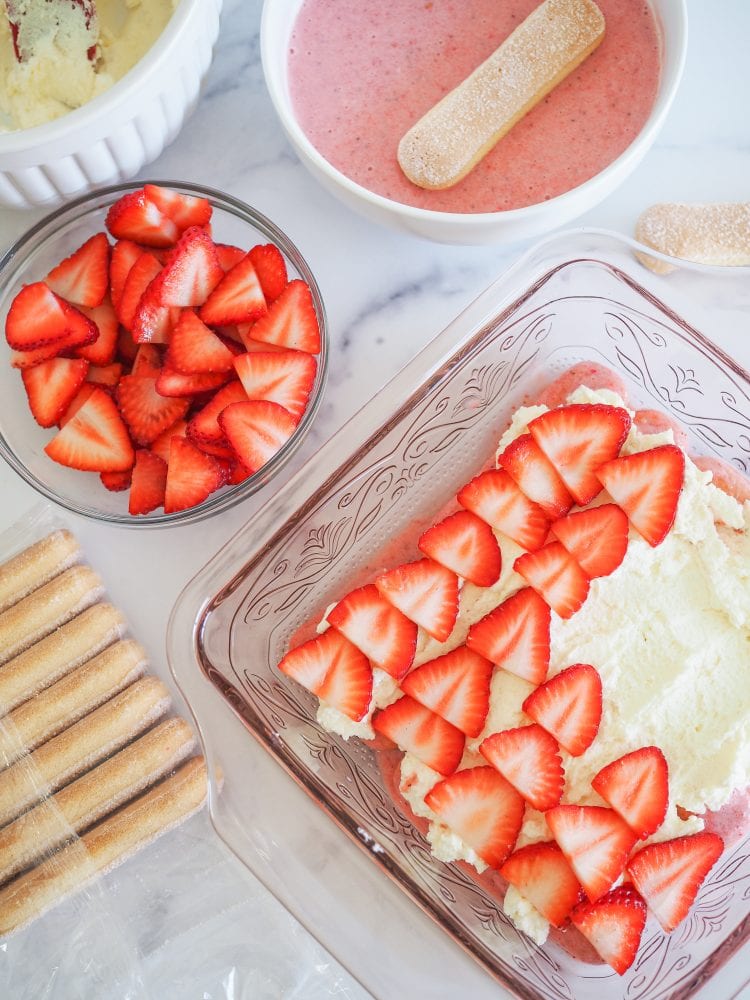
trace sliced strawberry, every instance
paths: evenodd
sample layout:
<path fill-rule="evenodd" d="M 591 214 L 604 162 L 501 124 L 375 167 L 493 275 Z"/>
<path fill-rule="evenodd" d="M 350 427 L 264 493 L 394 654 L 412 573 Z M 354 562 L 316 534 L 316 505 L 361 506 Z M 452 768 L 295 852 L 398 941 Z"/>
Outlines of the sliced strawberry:
<path fill-rule="evenodd" d="M 368 656 L 372 662 L 395 678 L 400 678 L 407 672 L 414 659 L 417 637 L 417 627 L 380 595 L 374 585 L 367 585 L 351 592 L 335 605 L 327 617 L 330 625 L 336 628 Z"/>
<path fill-rule="evenodd" d="M 522 707 L 524 712 L 553 736 L 562 747 L 573 756 L 580 756 L 591 745 L 598 731 L 602 710 L 602 688 L 600 676 L 594 667 L 587 664 L 574 664 L 555 675 L 534 691 L 524 700 Z"/>
<path fill-rule="evenodd" d="M 160 457 L 166 463 L 168 464 L 171 441 L 172 437 L 186 437 L 187 422 L 183 419 L 179 419 L 159 435 L 151 444 L 149 450 Z"/>
<path fill-rule="evenodd" d="M 564 788 L 565 776 L 556 740 L 539 725 L 534 724 L 492 734 L 483 741 L 479 748 L 482 754 L 524 798 L 534 809 L 545 811 L 559 804 Z"/>
<path fill-rule="evenodd" d="M 32 415 L 38 424 L 43 427 L 53 427 L 65 413 L 86 377 L 89 365 L 85 360 L 61 358 L 54 358 L 22 371 L 22 377 Z"/>
<path fill-rule="evenodd" d="M 276 300 L 282 293 L 288 281 L 286 265 L 283 256 L 277 247 L 273 244 L 255 245 L 249 252 L 248 256 L 256 271 L 265 299 L 268 304 Z"/>
<path fill-rule="evenodd" d="M 193 416 L 188 425 L 187 434 L 196 443 L 212 442 L 217 443 L 225 441 L 224 434 L 218 422 L 218 417 L 225 407 L 232 403 L 247 401 L 247 396 L 240 382 L 234 381 L 219 389 L 208 403 L 197 413 Z"/>
<path fill-rule="evenodd" d="M 22 371 L 61 355 L 70 353 L 72 349 L 67 349 L 59 342 L 55 342 L 50 345 L 28 351 L 12 351 L 10 357 L 10 364 L 14 368 Z"/>
<path fill-rule="evenodd" d="M 129 331 L 122 326 L 120 326 L 117 343 L 117 355 L 125 362 L 132 362 L 134 359 L 138 350 L 138 346 L 134 341 Z"/>
<path fill-rule="evenodd" d="M 165 492 L 164 511 L 168 514 L 199 505 L 213 492 L 223 486 L 224 476 L 217 460 L 203 453 L 185 438 L 173 437 L 171 441 Z"/>
<path fill-rule="evenodd" d="M 61 349 L 70 345 L 71 340 L 78 341 L 73 346 L 90 343 L 97 338 L 97 328 L 83 314 L 60 298 L 42 282 L 37 282 L 24 287 L 14 298 L 7 315 L 5 329 L 7 341 L 10 347 L 18 351 L 32 351 L 54 345 Z"/>
<path fill-rule="evenodd" d="M 423 553 L 460 576 L 482 587 L 492 586 L 499 579 L 502 561 L 500 549 L 492 529 L 477 516 L 468 511 L 458 511 L 424 532 L 417 543 Z"/>
<path fill-rule="evenodd" d="M 526 497 L 506 471 L 499 469 L 490 469 L 474 478 L 458 494 L 458 502 L 465 508 L 471 511 L 495 529 L 500 531 L 529 551 L 537 550 L 546 540 L 549 522 L 542 509 Z"/>
<path fill-rule="evenodd" d="M 191 438 L 198 448 L 206 453 L 225 460 L 229 462 L 237 462 L 236 454 L 230 446 L 207 442 L 197 441 Z"/>
<path fill-rule="evenodd" d="M 522 798 L 494 768 L 479 766 L 458 771 L 436 784 L 425 796 L 425 804 L 455 833 L 477 853 L 488 866 L 496 868 L 502 865 L 514 847 L 522 824 L 525 806 Z"/>
<path fill-rule="evenodd" d="M 210 203 L 207 199 L 187 194 L 152 184 L 145 184 L 143 190 L 145 197 L 152 203 L 166 216 L 173 221 L 182 233 L 188 228 L 206 226 L 210 221 L 212 214 L 212 208 Z"/>
<path fill-rule="evenodd" d="M 236 459 L 230 465 L 230 469 L 227 478 L 227 485 L 236 485 L 242 483 L 253 474 L 251 470 L 246 467 Z"/>
<path fill-rule="evenodd" d="M 248 353 L 242 354 L 233 359 L 234 367 L 249 399 L 272 401 L 282 406 L 298 419 L 304 412 L 315 381 L 317 364 L 313 356 L 301 351 L 290 351 Z"/>
<path fill-rule="evenodd" d="M 532 588 L 525 587 L 515 593 L 469 629 L 466 643 L 468 647 L 504 669 L 534 684 L 541 684 L 547 676 L 550 659 L 550 610 L 547 604 Z"/>
<path fill-rule="evenodd" d="M 154 277 L 143 293 L 137 305 L 132 319 L 131 330 L 135 342 L 139 344 L 145 343 L 164 344 L 169 342 L 174 328 L 179 320 L 182 310 L 178 307 L 163 305 L 161 298 L 161 277 L 163 271 Z"/>
<path fill-rule="evenodd" d="M 169 253 L 159 280 L 159 290 L 160 304 L 164 306 L 181 307 L 194 307 L 201 306 L 224 277 L 213 242 L 204 229 L 192 226 L 183 233 L 174 249 Z"/>
<path fill-rule="evenodd" d="M 129 513 L 134 516 L 147 514 L 164 504 L 167 477 L 167 462 L 151 451 L 142 449 L 135 452 L 135 462 L 132 472 L 132 483 L 129 498 Z"/>
<path fill-rule="evenodd" d="M 550 530 L 575 560 L 589 579 L 606 576 L 612 573 L 621 563 L 627 551 L 629 525 L 627 517 L 621 509 L 614 504 L 604 505 L 573 513 L 550 524 Z"/>
<path fill-rule="evenodd" d="M 464 751 L 465 737 L 461 731 L 410 697 L 405 695 L 395 702 L 374 714 L 372 720 L 373 729 L 393 741 L 399 748 L 412 754 L 429 767 L 443 775 L 452 774 L 459 765 Z"/>
<path fill-rule="evenodd" d="M 97 332 L 96 339 L 91 343 L 77 348 L 76 352 L 77 356 L 84 358 L 92 364 L 101 366 L 110 364 L 115 359 L 119 329 L 118 318 L 108 296 L 97 307 L 89 308 L 82 307 L 83 314 L 96 326 Z"/>
<path fill-rule="evenodd" d="M 525 495 L 540 507 L 546 516 L 551 519 L 559 518 L 568 512 L 573 503 L 573 499 L 555 468 L 544 454 L 530 434 L 524 434 L 513 441 L 497 459 L 498 465 L 506 471 Z"/>
<path fill-rule="evenodd" d="M 142 189 L 125 194 L 109 208 L 106 218 L 106 227 L 115 239 L 126 239 L 145 246 L 161 248 L 172 246 L 180 236 L 179 227 L 153 202 L 148 199 Z"/>
<path fill-rule="evenodd" d="M 633 526 L 652 547 L 663 541 L 673 524 L 684 479 L 685 458 L 683 452 L 674 445 L 667 444 L 646 451 L 617 458 L 598 469 L 597 476 L 613 500 L 624 510 Z"/>
<path fill-rule="evenodd" d="M 156 378 L 161 370 L 162 364 L 159 349 L 156 345 L 144 344 L 137 347 L 130 374 L 133 376 L 150 376 Z"/>
<path fill-rule="evenodd" d="M 454 725 L 469 737 L 477 737 L 483 728 L 489 709 L 490 687 L 493 665 L 482 657 L 463 646 L 459 647 L 424 664 L 409 673 L 400 683 L 404 692 Z"/>
<path fill-rule="evenodd" d="M 116 309 L 119 321 L 127 330 L 132 331 L 133 324 L 140 301 L 146 290 L 162 269 L 160 264 L 152 254 L 144 252 L 134 263 L 128 274 L 117 304 Z"/>
<path fill-rule="evenodd" d="M 281 448 L 292 435 L 297 425 L 297 421 L 287 410 L 275 403 L 267 401 L 250 400 L 242 402 L 231 403 L 218 414 L 218 423 L 224 434 L 246 468 L 256 471 L 268 462 Z"/>
<path fill-rule="evenodd" d="M 724 844 L 721 838 L 713 833 L 704 831 L 697 833 L 650 845 L 637 852 L 627 865 L 627 873 L 665 931 L 671 932 L 687 915 L 705 878 L 723 852 Z"/>
<path fill-rule="evenodd" d="M 544 814 L 552 833 L 586 893 L 590 901 L 595 901 L 606 893 L 623 872 L 629 855 L 637 839 L 635 835 L 617 813 L 610 809 L 597 806 L 581 806 L 564 804 L 556 806 Z"/>
<path fill-rule="evenodd" d="M 44 448 L 49 457 L 60 464 L 84 471 L 115 471 L 129 469 L 134 463 L 134 453 L 127 430 L 114 402 L 104 389 L 93 385 L 90 395 L 76 413 Z"/>
<path fill-rule="evenodd" d="M 193 310 L 187 309 L 182 312 L 172 332 L 165 362 L 167 366 L 183 373 L 216 372 L 224 372 L 232 369 L 235 356 L 214 332 L 201 321 Z"/>
<path fill-rule="evenodd" d="M 267 307 L 259 279 L 249 255 L 247 255 L 225 274 L 200 309 L 200 316 L 203 321 L 212 325 L 229 325 L 254 321 L 267 313 Z"/>
<path fill-rule="evenodd" d="M 520 891 L 522 896 L 547 920 L 556 927 L 562 927 L 573 908 L 581 900 L 583 893 L 580 884 L 556 842 L 542 842 L 527 845 L 516 850 L 500 868 L 500 874 Z"/>
<path fill-rule="evenodd" d="M 333 707 L 355 721 L 360 721 L 367 714 L 372 698 L 373 677 L 372 668 L 366 656 L 355 649 L 352 644 L 347 643 L 345 651 L 333 657 L 331 666 L 317 692 L 318 696 L 322 702 Z M 336 630 L 330 629 L 326 631 L 336 634 Z M 346 643 L 346 638 L 340 637 L 341 641 Z"/>
<path fill-rule="evenodd" d="M 50 271 L 45 280 L 49 288 L 67 301 L 78 306 L 95 307 L 101 304 L 108 289 L 110 245 L 105 233 L 98 233 L 87 241 L 72 254 Z"/>
<path fill-rule="evenodd" d="M 319 327 L 311 292 L 307 284 L 298 278 L 289 282 L 281 294 L 269 307 L 268 313 L 255 322 L 252 328 L 252 338 L 257 341 L 316 354 L 321 351 L 321 340 Z"/>
<path fill-rule="evenodd" d="M 93 393 L 96 387 L 88 382 L 84 382 L 71 402 L 65 412 L 58 421 L 59 428 L 61 429 L 71 420 Z"/>
<path fill-rule="evenodd" d="M 589 579 L 573 557 L 560 542 L 553 542 L 532 553 L 525 553 L 517 558 L 514 564 L 515 571 L 527 581 L 561 618 L 569 618 L 582 606 L 588 595 L 589 587 Z"/>
<path fill-rule="evenodd" d="M 248 323 L 246 324 L 239 324 L 234 327 L 222 327 L 223 330 L 235 330 L 247 353 L 259 352 L 282 352 L 289 349 L 283 346 L 266 343 L 258 340 L 254 340 L 251 335 L 255 325 L 254 323 Z"/>
<path fill-rule="evenodd" d="M 570 404 L 546 412 L 532 421 L 528 429 L 534 440 L 555 468 L 570 493 L 579 505 L 587 505 L 601 490 L 601 484 L 595 473 L 598 468 L 618 455 L 630 429 L 631 421 L 629 414 L 622 408 L 599 404 Z"/>
<path fill-rule="evenodd" d="M 185 374 L 164 366 L 157 377 L 157 391 L 164 396 L 173 397 L 191 396 L 221 387 L 228 381 L 229 373 L 220 372 Z"/>
<path fill-rule="evenodd" d="M 131 484 L 132 474 L 132 469 L 127 469 L 120 471 L 109 471 L 101 472 L 99 476 L 103 486 L 110 492 L 123 492 L 129 488 Z"/>
<path fill-rule="evenodd" d="M 440 642 L 446 641 L 453 629 L 458 613 L 459 589 L 457 576 L 453 572 L 430 559 L 424 559 L 400 566 L 381 575 L 374 582 L 379 592 L 395 607 Z"/>
<path fill-rule="evenodd" d="M 122 375 L 122 365 L 119 363 L 113 363 L 106 365 L 89 365 L 86 381 L 113 388 L 118 384 Z"/>
<path fill-rule="evenodd" d="M 665 819 L 668 802 L 668 766 L 663 754 L 656 746 L 641 748 L 623 756 L 601 769 L 591 781 L 592 787 L 628 824 L 639 837 L 644 839 L 655 833 Z"/>
<path fill-rule="evenodd" d="M 124 286 L 132 267 L 145 251 L 131 240 L 118 240 L 112 249 L 109 266 L 110 290 L 110 296 L 113 306 L 117 311 Z"/>
<path fill-rule="evenodd" d="M 221 266 L 225 273 L 246 256 L 246 251 L 239 247 L 233 245 L 216 243 L 216 249 L 217 255 Z"/>
<path fill-rule="evenodd" d="M 189 400 L 182 398 L 166 398 L 157 391 L 157 382 L 151 374 L 123 376 L 117 388 L 116 393 L 117 403 L 134 441 L 140 445 L 148 445 L 186 413 L 189 407 Z"/>
<path fill-rule="evenodd" d="M 584 901 L 575 908 L 571 915 L 571 921 L 593 946 L 602 959 L 621 976 L 629 969 L 636 957 L 647 916 L 646 906 L 640 895 L 630 885 L 621 885 L 610 891 L 593 903 Z"/>

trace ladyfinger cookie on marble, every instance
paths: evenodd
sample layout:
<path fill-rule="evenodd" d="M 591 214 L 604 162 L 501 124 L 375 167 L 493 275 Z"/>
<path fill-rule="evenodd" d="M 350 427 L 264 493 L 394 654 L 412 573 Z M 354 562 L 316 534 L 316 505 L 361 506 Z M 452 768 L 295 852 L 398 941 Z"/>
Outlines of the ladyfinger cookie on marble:
<path fill-rule="evenodd" d="M 604 16 L 592 0 L 546 0 L 525 19 L 484 63 L 424 115 L 402 138 L 398 148 L 398 161 L 406 177 L 420 188 L 441 189 L 455 185 L 481 160 L 512 127 L 585 59 L 601 43 L 605 28 Z"/>
<path fill-rule="evenodd" d="M 5 610 L 79 561 L 81 557 L 81 551 L 77 541 L 69 531 L 63 529 L 54 531 L 8 560 L 0 566 L 0 613 Z"/>
<path fill-rule="evenodd" d="M 126 622 L 120 611 L 108 603 L 99 603 L 90 607 L 0 667 L 0 716 L 6 714 L 103 650 L 125 634 Z"/>
<path fill-rule="evenodd" d="M 68 569 L 0 614 L 0 664 L 4 663 L 69 621 L 86 608 L 95 603 L 103 596 L 104 589 L 101 579 L 90 567 L 81 565 Z"/>
<path fill-rule="evenodd" d="M 160 724 L 113 756 L 0 830 L 0 885 L 70 839 L 71 833 L 80 833 L 170 773 L 194 751 L 195 739 L 189 724 L 180 718 L 171 718 Z"/>
<path fill-rule="evenodd" d="M 98 876 L 112 869 L 162 834 L 175 827 L 199 809 L 205 800 L 207 786 L 205 761 L 201 756 L 185 762 L 175 773 L 88 830 L 80 839 L 68 845 L 41 864 L 15 879 L 0 891 L 0 937 L 19 930 L 72 893 L 79 890 Z"/>
<path fill-rule="evenodd" d="M 159 719 L 170 707 L 170 695 L 163 683 L 152 676 L 138 681 L 30 754 L 22 758 L 0 773 L 0 826 L 14 819 L 37 801 L 52 793 L 121 748 Z"/>
<path fill-rule="evenodd" d="M 750 266 L 750 203 L 706 203 L 702 204 L 658 203 L 643 211 L 636 224 L 635 236 L 638 241 L 664 254 L 691 262 L 720 266 Z M 675 266 L 642 253 L 637 253 L 641 262 L 656 273 L 665 274 L 674 270 Z"/>
<path fill-rule="evenodd" d="M 33 750 L 97 708 L 142 676 L 147 666 L 147 655 L 139 643 L 129 639 L 115 643 L 0 720 L 0 768 L 7 766 L 25 753 Z"/>

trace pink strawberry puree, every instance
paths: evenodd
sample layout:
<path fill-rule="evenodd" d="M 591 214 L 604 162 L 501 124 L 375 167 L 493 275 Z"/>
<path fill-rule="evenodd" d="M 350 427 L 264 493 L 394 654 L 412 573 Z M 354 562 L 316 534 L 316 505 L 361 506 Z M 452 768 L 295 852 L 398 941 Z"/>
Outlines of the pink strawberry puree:
<path fill-rule="evenodd" d="M 472 213 L 512 209 L 542 202 L 572 189 L 601 171 L 625 150 L 641 130 L 654 104 L 660 73 L 660 37 L 651 8 L 641 0 L 596 0 L 606 19 L 606 36 L 597 50 L 504 137 L 493 150 L 460 184 L 443 191 L 424 191 L 406 180 L 395 157 L 400 138 L 426 111 L 484 61 L 538 4 L 538 0 L 404 0 L 393 3 L 371 0 L 304 0 L 292 33 L 289 56 L 290 91 L 297 118 L 311 142 L 332 165 L 365 188 L 399 202 L 438 211 Z"/>

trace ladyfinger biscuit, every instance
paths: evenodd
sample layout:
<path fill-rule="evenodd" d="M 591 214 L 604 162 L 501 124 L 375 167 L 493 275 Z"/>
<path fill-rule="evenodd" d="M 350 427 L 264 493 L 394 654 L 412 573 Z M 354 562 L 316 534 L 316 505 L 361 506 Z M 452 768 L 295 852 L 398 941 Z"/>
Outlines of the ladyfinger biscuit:
<path fill-rule="evenodd" d="M 9 712 L 100 652 L 123 635 L 126 629 L 126 622 L 120 611 L 109 604 L 101 603 L 92 606 L 0 667 L 0 716 Z"/>
<path fill-rule="evenodd" d="M 53 532 L 27 548 L 0 566 L 0 613 L 4 611 L 39 587 L 45 584 L 80 560 L 81 551 L 75 538 L 69 531 L 62 529 Z"/>
<path fill-rule="evenodd" d="M 43 863 L 17 878 L 0 891 L 0 937 L 19 930 L 70 894 L 83 888 L 96 877 L 114 868 L 159 836 L 178 825 L 200 808 L 205 800 L 207 784 L 205 760 L 201 757 L 196 757 L 183 764 L 178 771 L 93 827 L 79 840 L 65 847 Z"/>
<path fill-rule="evenodd" d="M 169 709 L 170 697 L 167 689 L 157 678 L 147 677 L 138 681 L 29 755 L 24 757 L 0 773 L 0 826 L 15 818 L 40 799 L 60 788 L 118 750 L 160 718 Z"/>
<path fill-rule="evenodd" d="M 79 833 L 116 809 L 168 774 L 193 752 L 195 741 L 191 728 L 182 718 L 171 718 L 156 727 L 115 755 L 28 812 L 0 831 L 0 884 L 26 868 L 70 838 L 72 832 Z"/>
<path fill-rule="evenodd" d="M 135 640 L 123 640 L 114 644 L 5 717 L 0 719 L 0 768 L 10 764 L 24 753 L 33 750 L 107 701 L 143 675 L 147 664 L 147 655 Z"/>
<path fill-rule="evenodd" d="M 638 241 L 667 255 L 691 262 L 720 266 L 750 266 L 750 203 L 723 203 L 701 204 L 661 203 L 652 206 L 642 213 L 636 224 L 635 236 Z M 639 260 L 656 273 L 665 274 L 674 270 L 675 266 L 642 253 L 637 253 Z"/>
<path fill-rule="evenodd" d="M 74 566 L 61 574 L 0 614 L 0 664 L 4 663 L 73 618 L 82 611 L 100 599 L 104 592 L 102 581 L 94 571 L 86 566 Z"/>
<path fill-rule="evenodd" d="M 546 0 L 525 19 L 484 63 L 424 115 L 400 140 L 397 156 L 401 168 L 408 179 L 423 189 L 443 189 L 456 184 L 479 162 L 512 127 L 586 58 L 602 41 L 605 27 L 604 16 L 592 0 Z"/>

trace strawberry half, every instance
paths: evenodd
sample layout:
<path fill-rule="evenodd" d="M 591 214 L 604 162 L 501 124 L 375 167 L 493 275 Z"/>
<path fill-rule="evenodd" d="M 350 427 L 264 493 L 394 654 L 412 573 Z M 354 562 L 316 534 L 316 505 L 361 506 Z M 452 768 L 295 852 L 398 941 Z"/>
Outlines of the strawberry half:
<path fill-rule="evenodd" d="M 84 471 L 118 471 L 128 469 L 134 464 L 134 453 L 127 430 L 114 402 L 105 390 L 93 385 L 89 395 L 74 415 L 44 449 L 51 459 L 63 465 Z"/>
<path fill-rule="evenodd" d="M 559 804 L 564 788 L 565 776 L 556 740 L 539 725 L 534 724 L 489 735 L 482 743 L 479 748 L 481 754 L 522 796 L 534 809 L 545 811 Z"/>
<path fill-rule="evenodd" d="M 291 677 L 326 702 L 356 721 L 361 720 L 367 713 L 372 695 L 372 671 L 368 659 L 360 650 L 334 629 L 330 628 L 318 636 L 289 651 L 278 665 L 280 671 Z"/>
<path fill-rule="evenodd" d="M 162 306 L 175 307 L 195 307 L 202 306 L 225 276 L 220 264 L 213 241 L 204 229 L 199 227 L 191 227 L 184 232 L 175 247 L 170 252 L 159 278 L 158 290 L 159 302 Z"/>
<path fill-rule="evenodd" d="M 598 468 L 618 455 L 630 429 L 631 421 L 629 414 L 622 408 L 599 404 L 571 404 L 550 410 L 533 420 L 528 427 L 530 434 L 557 471 L 568 491 L 580 506 L 588 504 L 602 489 L 596 474 Z"/>
<path fill-rule="evenodd" d="M 116 397 L 118 406 L 135 442 L 140 445 L 148 445 L 153 441 L 165 430 L 186 414 L 190 404 L 188 400 L 183 398 L 166 398 L 157 391 L 157 382 L 152 374 L 123 376 L 117 388 Z"/>
<path fill-rule="evenodd" d="M 60 350 L 72 346 L 79 346 L 95 341 L 98 332 L 96 326 L 81 313 L 58 296 L 42 282 L 36 282 L 24 287 L 14 298 L 7 315 L 5 329 L 7 341 L 10 347 L 18 351 L 34 351 L 38 349 L 56 346 Z"/>
<path fill-rule="evenodd" d="M 444 642 L 450 635 L 457 619 L 459 598 L 458 578 L 453 572 L 430 559 L 423 559 L 416 562 L 399 566 L 379 576 L 374 582 L 378 590 L 388 601 L 408 618 L 423 628 L 439 642 Z"/>
<path fill-rule="evenodd" d="M 207 199 L 187 194 L 152 184 L 145 184 L 143 190 L 145 197 L 160 210 L 162 214 L 172 220 L 182 233 L 188 228 L 206 226 L 210 221 L 212 214 L 212 208 L 210 203 Z"/>
<path fill-rule="evenodd" d="M 72 254 L 50 271 L 45 280 L 50 289 L 65 300 L 77 306 L 95 307 L 101 304 L 108 289 L 110 247 L 105 233 L 98 233 L 87 241 Z"/>
<path fill-rule="evenodd" d="M 374 714 L 372 720 L 373 729 L 393 742 L 401 749 L 412 754 L 429 767 L 443 775 L 452 774 L 459 765 L 464 751 L 465 737 L 461 731 L 410 697 L 405 695 L 395 702 Z"/>
<path fill-rule="evenodd" d="M 581 887 L 571 868 L 557 844 L 553 842 L 542 842 L 527 845 L 515 851 L 500 868 L 500 874 L 520 891 L 522 896 L 547 920 L 554 926 L 561 927 L 583 895 Z"/>
<path fill-rule="evenodd" d="M 184 309 L 171 333 L 165 364 L 169 367 L 183 373 L 222 372 L 231 371 L 235 356 L 216 334 L 200 320 L 192 309 Z"/>
<path fill-rule="evenodd" d="M 370 584 L 353 591 L 336 604 L 327 616 L 329 624 L 343 634 L 352 642 L 376 665 L 397 679 L 407 672 L 414 659 L 417 637 L 417 627 L 380 595 L 375 586 Z"/>
<path fill-rule="evenodd" d="M 624 870 L 629 855 L 636 841 L 637 837 L 616 812 L 608 808 L 596 806 L 581 806 L 564 804 L 556 806 L 544 814 L 554 837 L 590 900 L 594 902 L 606 893 Z"/>
<path fill-rule="evenodd" d="M 316 377 L 317 363 L 313 356 L 301 351 L 287 351 L 246 353 L 233 358 L 234 367 L 249 399 L 270 401 L 281 405 L 296 418 L 301 417 L 306 408 Z"/>
<path fill-rule="evenodd" d="M 670 933 L 687 915 L 705 878 L 723 852 L 724 843 L 718 835 L 705 831 L 691 835 L 677 838 L 648 846 L 639 851 L 629 862 L 627 868 L 628 874 L 665 931 Z"/>
<path fill-rule="evenodd" d="M 319 326 L 311 292 L 307 284 L 298 278 L 289 282 L 281 294 L 270 306 L 267 313 L 255 322 L 252 328 L 252 336 L 253 340 L 314 354 L 320 353 L 321 341 Z"/>
<path fill-rule="evenodd" d="M 463 646 L 459 647 L 424 664 L 409 673 L 401 682 L 402 691 L 436 713 L 470 737 L 477 737 L 483 728 L 489 711 L 490 685 L 494 665 L 487 660 Z"/>
<path fill-rule="evenodd" d="M 551 519 L 559 518 L 568 512 L 574 500 L 556 470 L 531 435 L 527 433 L 515 439 L 497 459 L 498 465 L 506 471 L 526 497 L 540 507 L 545 515 Z"/>
<path fill-rule="evenodd" d="M 572 556 L 589 579 L 610 575 L 621 563 L 627 551 L 629 526 L 626 514 L 615 504 L 604 505 L 573 513 L 550 524 L 550 531 Z"/>
<path fill-rule="evenodd" d="M 525 587 L 515 593 L 469 629 L 466 643 L 468 647 L 502 668 L 536 685 L 542 683 L 547 675 L 550 659 L 550 609 L 544 600 L 530 587 Z"/>
<path fill-rule="evenodd" d="M 134 515 L 144 515 L 164 505 L 167 475 L 167 462 L 156 454 L 148 450 L 136 450 L 135 457 L 135 462 L 132 472 L 131 487 L 129 497 L 129 514 Z"/>
<path fill-rule="evenodd" d="M 560 542 L 553 542 L 532 553 L 526 553 L 518 557 L 514 564 L 515 571 L 527 581 L 561 618 L 569 618 L 582 606 L 588 595 L 589 587 L 589 579 L 573 557 Z"/>
<path fill-rule="evenodd" d="M 221 278 L 205 301 L 200 311 L 200 316 L 203 321 L 214 326 L 230 325 L 255 321 L 266 314 L 267 306 L 260 282 L 251 259 L 247 255 L 225 274 Z"/>
<path fill-rule="evenodd" d="M 277 247 L 273 244 L 255 245 L 249 252 L 248 256 L 254 267 L 260 283 L 265 299 L 268 304 L 276 300 L 282 293 L 288 281 L 286 265 L 283 256 Z"/>
<path fill-rule="evenodd" d="M 500 531 L 529 551 L 537 550 L 546 540 L 549 522 L 541 508 L 525 496 L 506 471 L 499 469 L 491 469 L 480 474 L 463 487 L 457 497 L 459 503 L 494 528 Z"/>
<path fill-rule="evenodd" d="M 219 414 L 231 403 L 247 401 L 247 397 L 241 383 L 237 381 L 233 381 L 219 389 L 208 403 L 191 418 L 187 428 L 187 434 L 195 442 L 199 444 L 208 442 L 219 443 L 226 440 L 218 421 Z"/>
<path fill-rule="evenodd" d="M 113 306 L 117 310 L 127 278 L 133 266 L 145 251 L 135 243 L 129 240 L 118 240 L 112 249 L 109 266 L 110 288 L 110 296 Z"/>
<path fill-rule="evenodd" d="M 592 788 L 621 816 L 642 840 L 654 834 L 665 819 L 668 802 L 668 765 L 661 750 L 654 746 L 641 748 L 623 756 L 601 769 L 591 781 Z"/>
<path fill-rule="evenodd" d="M 425 797 L 425 804 L 454 832 L 477 853 L 489 867 L 498 868 L 503 864 L 515 845 L 522 824 L 525 806 L 522 798 L 494 768 L 479 766 L 458 771 L 435 785 Z"/>
<path fill-rule="evenodd" d="M 160 274 L 162 267 L 151 253 L 143 252 L 132 266 L 128 274 L 116 305 L 116 310 L 120 323 L 131 332 L 138 307 L 144 294 L 151 283 Z"/>
<path fill-rule="evenodd" d="M 418 542 L 419 549 L 425 554 L 458 575 L 482 587 L 487 587 L 496 583 L 500 576 L 502 559 L 498 542 L 491 528 L 477 516 L 468 511 L 458 511 L 424 532 Z"/>
<path fill-rule="evenodd" d="M 171 441 L 165 492 L 164 511 L 169 514 L 195 506 L 201 503 L 213 492 L 224 484 L 224 476 L 222 470 L 216 459 L 203 453 L 185 438 L 173 437 Z"/>
<path fill-rule="evenodd" d="M 86 377 L 89 365 L 86 360 L 54 358 L 22 371 L 22 377 L 32 415 L 40 426 L 48 428 L 54 426 L 65 413 Z"/>
<path fill-rule="evenodd" d="M 180 234 L 179 227 L 153 202 L 148 199 L 142 189 L 125 194 L 109 208 L 106 218 L 106 227 L 112 236 L 118 239 L 126 239 L 145 246 L 161 248 L 171 247 L 178 239 Z"/>
<path fill-rule="evenodd" d="M 608 892 L 595 903 L 581 902 L 571 914 L 571 921 L 589 941 L 603 960 L 621 976 L 630 968 L 635 959 L 640 943 L 647 916 L 646 906 L 640 895 L 630 885 L 622 885 Z"/>
<path fill-rule="evenodd" d="M 667 444 L 646 451 L 618 458 L 600 467 L 597 472 L 599 480 L 613 499 L 626 513 L 632 525 L 651 546 L 656 546 L 663 541 L 673 524 L 684 479 L 685 459 L 683 452 L 674 445 Z"/>
<path fill-rule="evenodd" d="M 241 461 L 247 468 L 256 471 L 268 462 L 281 448 L 291 436 L 296 428 L 298 422 L 287 410 L 275 403 L 267 401 L 248 400 L 241 402 L 231 403 L 218 414 L 218 423 L 225 436 Z"/>
<path fill-rule="evenodd" d="M 529 695 L 522 704 L 523 711 L 556 739 L 559 744 L 573 756 L 580 756 L 591 745 L 598 731 L 602 710 L 602 688 L 600 676 L 593 666 L 586 664 L 575 664 L 563 670 L 548 680 Z"/>

